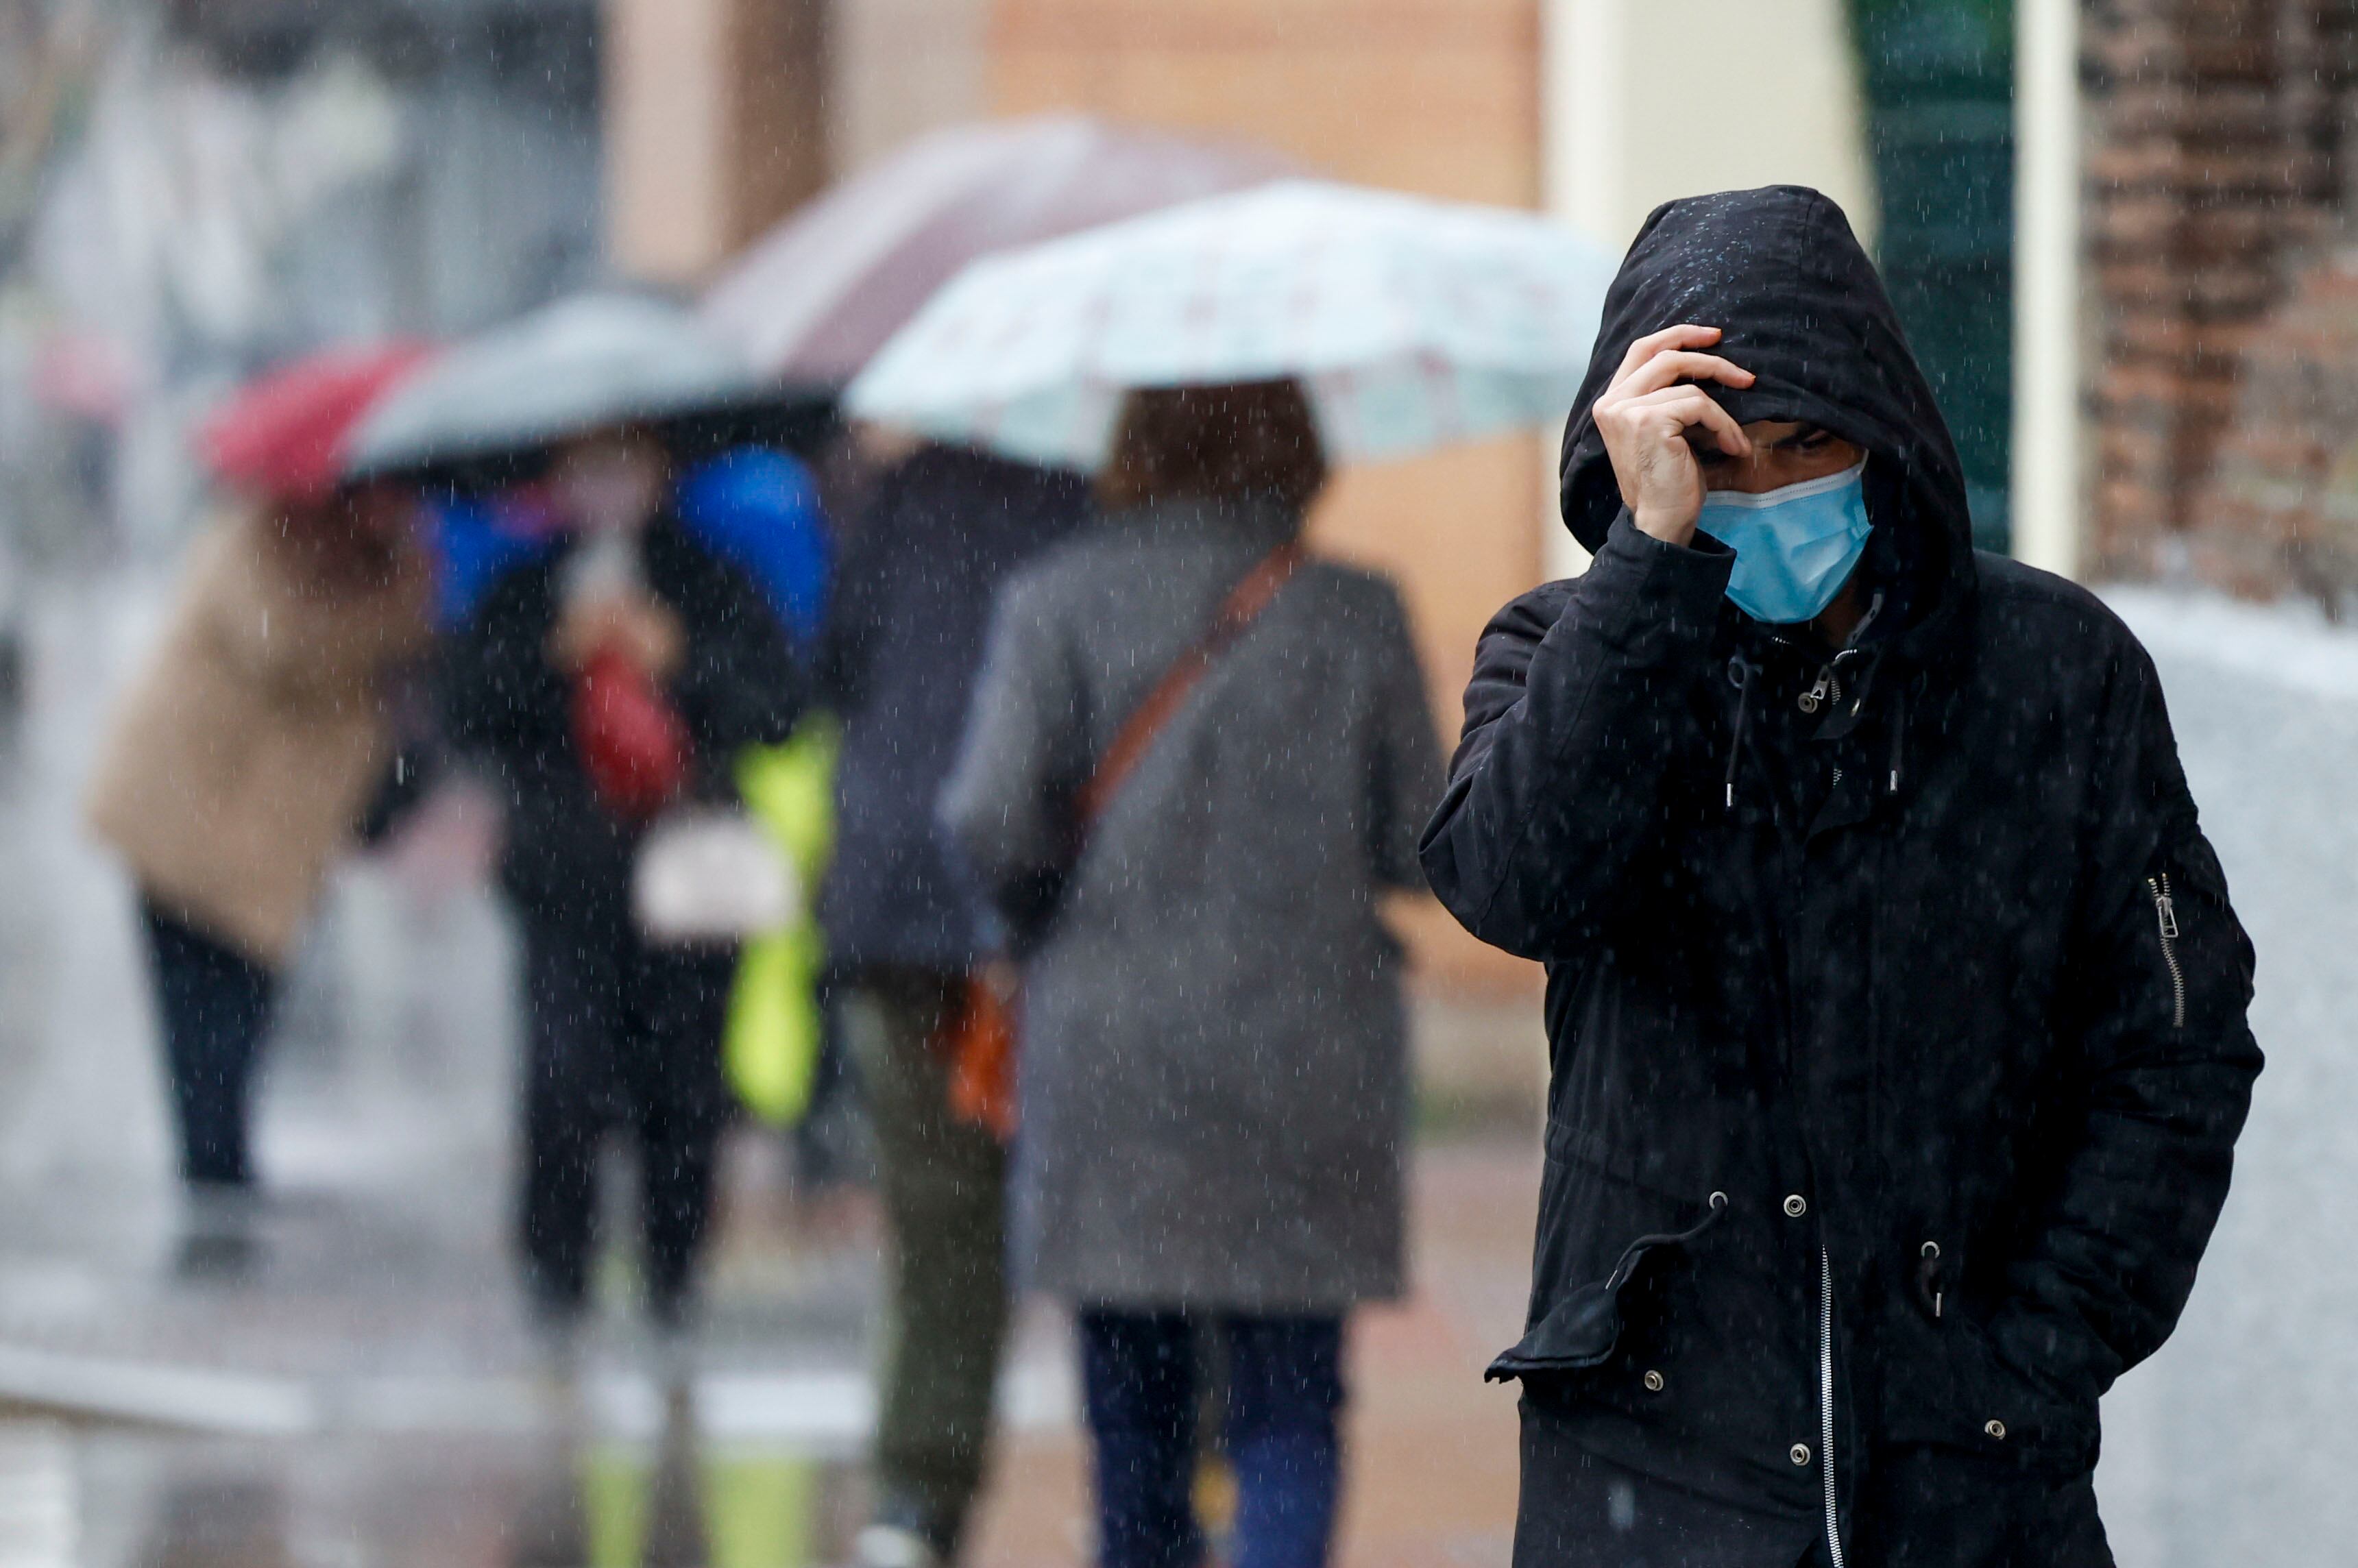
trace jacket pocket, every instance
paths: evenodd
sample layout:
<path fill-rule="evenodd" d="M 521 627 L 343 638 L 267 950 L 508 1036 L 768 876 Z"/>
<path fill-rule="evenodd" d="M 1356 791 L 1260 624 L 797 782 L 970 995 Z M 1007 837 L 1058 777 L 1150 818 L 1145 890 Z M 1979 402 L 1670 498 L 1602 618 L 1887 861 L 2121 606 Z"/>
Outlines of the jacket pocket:
<path fill-rule="evenodd" d="M 1660 1260 L 1695 1243 L 1719 1221 L 1728 1208 L 1726 1194 L 1714 1191 L 1702 1204 L 1653 1193 L 1588 1161 L 1556 1150 L 1559 1138 L 1551 1135 L 1547 1187 L 1541 1208 L 1542 1238 L 1531 1317 L 1523 1339 L 1496 1357 L 1485 1372 L 1486 1381 L 1503 1381 L 1536 1373 L 1566 1373 L 1591 1369 L 1609 1362 L 1622 1344 L 1626 1324 L 1625 1297 Z M 1610 1266 L 1599 1271 L 1596 1265 L 1617 1241 Z M 1680 1227 L 1678 1219 L 1699 1210 L 1700 1217 Z M 1649 1219 L 1661 1227 L 1644 1230 Z"/>
<path fill-rule="evenodd" d="M 1883 1438 L 1890 1443 L 1934 1444 L 2061 1471 L 2082 1469 L 2094 1462 L 2099 1423 L 2094 1407 L 2050 1390 L 2001 1357 L 1985 1327 L 1950 1301 L 1937 1320 L 1911 1305 L 1899 1305 L 1887 1320 L 1883 1362 Z"/>

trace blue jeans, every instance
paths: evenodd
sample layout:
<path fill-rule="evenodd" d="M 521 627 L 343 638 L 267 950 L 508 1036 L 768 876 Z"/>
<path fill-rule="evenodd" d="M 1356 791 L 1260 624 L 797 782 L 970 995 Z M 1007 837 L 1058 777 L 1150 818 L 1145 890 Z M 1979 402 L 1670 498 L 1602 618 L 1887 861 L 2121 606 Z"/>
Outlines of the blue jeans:
<path fill-rule="evenodd" d="M 1215 1332 L 1224 1336 L 1230 1374 L 1222 1444 L 1238 1483 L 1234 1568 L 1324 1568 L 1331 1545 L 1339 1480 L 1342 1323 L 1338 1316 L 1276 1318 L 1091 1310 L 1080 1314 L 1081 1357 L 1087 1417 L 1094 1440 L 1101 1568 L 1198 1568 L 1205 1542 L 1192 1503 L 1198 1407 L 1196 1333 Z"/>

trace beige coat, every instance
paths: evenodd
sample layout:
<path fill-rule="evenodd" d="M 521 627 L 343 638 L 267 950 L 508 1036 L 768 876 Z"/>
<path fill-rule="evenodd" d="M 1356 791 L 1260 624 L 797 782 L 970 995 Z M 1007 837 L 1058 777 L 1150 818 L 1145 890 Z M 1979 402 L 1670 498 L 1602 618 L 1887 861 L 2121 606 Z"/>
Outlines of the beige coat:
<path fill-rule="evenodd" d="M 93 832 L 122 853 L 142 890 L 189 922 L 273 967 L 288 957 L 332 860 L 346 847 L 387 762 L 389 735 L 379 687 L 387 670 L 425 647 L 430 576 L 421 553 L 412 551 L 386 587 L 329 594 L 297 580 L 263 515 L 244 514 L 219 525 L 194 546 L 182 597 L 163 643 L 121 704 L 97 768 L 86 808 Z"/>

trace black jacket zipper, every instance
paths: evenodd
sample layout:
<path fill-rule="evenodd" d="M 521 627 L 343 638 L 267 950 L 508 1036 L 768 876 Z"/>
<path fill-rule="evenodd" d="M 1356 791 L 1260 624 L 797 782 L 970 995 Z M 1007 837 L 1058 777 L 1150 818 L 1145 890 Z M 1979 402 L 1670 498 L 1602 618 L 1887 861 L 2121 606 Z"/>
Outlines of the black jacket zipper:
<path fill-rule="evenodd" d="M 2175 945 L 2180 934 L 2169 877 L 2162 873 L 2146 880 L 2156 908 L 2161 950 L 2169 977 L 2172 992 L 2172 1027 L 2182 1030 L 2185 1024 L 2186 1006 L 2186 982 Z"/>

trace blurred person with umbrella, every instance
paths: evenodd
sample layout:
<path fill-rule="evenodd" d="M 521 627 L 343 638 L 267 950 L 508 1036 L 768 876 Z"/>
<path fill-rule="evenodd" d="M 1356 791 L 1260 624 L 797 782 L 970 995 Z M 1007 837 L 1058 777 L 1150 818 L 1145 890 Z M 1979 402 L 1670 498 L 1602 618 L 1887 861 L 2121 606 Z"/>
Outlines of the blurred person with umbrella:
<path fill-rule="evenodd" d="M 844 721 L 837 793 L 839 838 L 821 901 L 837 1016 L 868 1097 L 894 1254 L 875 1456 L 878 1501 L 857 1552 L 880 1566 L 954 1557 L 981 1478 L 1005 1319 L 1001 1261 L 1004 1151 L 990 1131 L 955 1114 L 953 1063 L 945 1054 L 973 963 L 993 946 L 990 914 L 943 840 L 933 806 L 957 749 L 994 590 L 1004 576 L 1074 529 L 1088 508 L 1081 477 L 987 455 L 953 441 L 844 465 L 860 481 L 821 657 L 822 697 Z M 1272 178 L 1288 168 L 1277 156 L 1062 114 L 952 128 L 927 137 L 812 202 L 756 244 L 705 297 L 703 318 L 775 376 L 829 384 L 848 380 L 962 266 L 976 257 Z"/>
<path fill-rule="evenodd" d="M 1230 1362 L 1224 1444 L 1239 1483 L 1237 1561 L 1246 1568 L 1310 1568 L 1328 1557 L 1340 1478 L 1343 1325 L 1355 1303 L 1397 1293 L 1401 1265 L 1401 1149 L 1409 1105 L 1398 946 L 1377 915 L 1381 892 L 1415 886 L 1414 835 L 1441 786 L 1438 748 L 1403 609 L 1388 579 L 1303 558 L 1298 536 L 1331 460 L 1401 455 L 1535 421 L 1557 407 L 1585 362 L 1609 263 L 1572 234 L 1525 215 L 1303 180 L 1197 201 L 974 265 L 919 314 L 848 391 L 853 412 L 1029 460 L 1095 470 L 1107 522 L 1016 576 L 1002 591 L 963 750 L 939 807 L 1011 931 L 1023 974 L 1015 1256 L 1026 1280 L 1076 1308 L 1106 1568 L 1193 1563 L 1203 1552 L 1191 1498 L 1200 1341 L 1216 1336 Z"/>
<path fill-rule="evenodd" d="M 201 452 L 234 501 L 226 517 L 195 543 L 166 637 L 116 711 L 86 803 L 92 829 L 123 855 L 136 883 L 181 1144 L 180 1172 L 195 1192 L 217 1196 L 224 1223 L 255 1177 L 249 1141 L 251 1081 L 280 980 L 330 867 L 352 840 L 392 758 L 388 683 L 428 647 L 432 572 L 416 529 L 416 492 L 401 481 L 344 481 L 341 470 L 356 424 L 424 362 L 417 347 L 326 351 L 261 379 L 231 400 L 204 428 Z"/>
<path fill-rule="evenodd" d="M 813 399 L 795 420 L 750 421 L 701 435 L 695 447 L 744 440 L 687 467 L 673 488 L 676 512 L 690 535 L 752 577 L 786 628 L 798 656 L 807 660 L 820 633 L 834 572 L 834 531 L 822 505 L 817 475 L 798 453 L 822 450 L 835 433 Z M 741 951 L 724 1036 L 725 1073 L 740 1104 L 763 1121 L 793 1130 L 798 1176 L 823 1185 L 866 1130 L 824 1011 L 823 946 L 815 901 L 802 900 L 782 925 L 752 933 Z M 438 624 L 454 631 L 471 622 L 485 594 L 508 570 L 549 554 L 567 531 L 545 484 L 526 482 L 492 489 L 455 489 L 435 496 L 429 513 L 439 573 Z M 784 746 L 752 748 L 739 757 L 734 771 L 745 805 L 794 869 L 797 887 L 818 885 L 831 842 L 834 728 L 827 714 L 811 714 Z"/>
<path fill-rule="evenodd" d="M 1439 749 L 1401 602 L 1384 578 L 1303 558 L 1298 535 L 1326 471 L 1319 428 L 1299 384 L 1273 382 L 1131 392 L 1098 489 L 1108 520 L 1015 577 L 1002 593 L 966 741 L 941 808 L 1024 951 L 1016 1238 L 1024 1280 L 1076 1308 L 1106 1568 L 1168 1568 L 1203 1556 L 1193 1505 L 1199 1338 L 1216 1336 L 1229 1369 L 1222 1445 L 1238 1481 L 1237 1561 L 1247 1568 L 1314 1568 L 1327 1559 L 1339 1487 L 1344 1320 L 1356 1303 L 1395 1296 L 1401 1286 L 1401 1141 L 1409 1113 L 1399 946 L 1379 918 L 1379 895 L 1415 885 L 1414 834 L 1440 787 Z"/>
<path fill-rule="evenodd" d="M 752 578 L 688 532 L 673 508 L 671 431 L 762 395 L 750 370 L 676 310 L 629 296 L 591 296 L 563 302 L 466 345 L 384 406 L 359 436 L 353 461 L 363 470 L 519 471 L 540 466 L 562 533 L 554 547 L 514 566 L 491 585 L 444 663 L 444 710 L 455 742 L 487 762 L 508 816 L 502 879 L 522 925 L 527 1020 L 519 1230 L 530 1300 L 546 1325 L 567 1329 L 587 1308 L 601 1134 L 620 1124 L 637 1141 L 648 1309 L 660 1327 L 683 1323 L 710 1207 L 715 1147 L 728 1110 L 719 1049 L 736 945 L 712 933 L 689 939 L 649 918 L 644 864 L 676 810 L 734 803 L 733 764 L 743 748 L 784 741 L 802 706 L 802 679 L 784 626 Z"/>
<path fill-rule="evenodd" d="M 955 1113 L 949 1044 L 971 969 L 997 946 L 988 909 L 941 832 L 934 805 L 958 751 L 998 584 L 1085 521 L 1090 501 L 1084 479 L 959 448 L 926 444 L 883 473 L 849 535 L 820 665 L 822 694 L 842 720 L 836 851 L 820 902 L 841 1033 L 869 1103 L 893 1252 L 874 1460 L 877 1494 L 873 1521 L 857 1541 L 860 1561 L 875 1568 L 907 1568 L 956 1556 L 984 1469 L 1005 1319 L 1002 1212 L 1005 1152 L 994 1132 Z"/>

